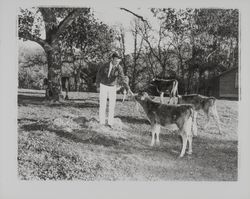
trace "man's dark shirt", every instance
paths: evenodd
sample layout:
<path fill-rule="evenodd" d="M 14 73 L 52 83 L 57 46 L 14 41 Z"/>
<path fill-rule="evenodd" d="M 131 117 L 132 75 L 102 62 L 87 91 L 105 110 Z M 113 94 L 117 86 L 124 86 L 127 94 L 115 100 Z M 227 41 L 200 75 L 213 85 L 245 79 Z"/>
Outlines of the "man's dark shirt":
<path fill-rule="evenodd" d="M 114 66 L 112 66 L 112 68 L 109 76 L 108 76 L 110 64 L 110 62 L 102 66 L 100 66 L 100 67 L 97 74 L 96 79 L 96 83 L 99 88 L 99 84 L 101 83 L 107 86 L 112 86 L 117 85 L 117 79 L 120 78 L 122 83 L 126 90 L 130 89 L 129 88 L 129 86 L 126 81 L 125 78 L 122 67 L 120 65 Z"/>

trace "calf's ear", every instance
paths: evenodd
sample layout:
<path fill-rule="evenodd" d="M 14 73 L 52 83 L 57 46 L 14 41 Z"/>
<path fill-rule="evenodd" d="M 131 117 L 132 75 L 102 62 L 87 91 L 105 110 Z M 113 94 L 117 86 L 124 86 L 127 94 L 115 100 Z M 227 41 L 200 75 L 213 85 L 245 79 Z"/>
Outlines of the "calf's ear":
<path fill-rule="evenodd" d="M 140 94 L 139 96 L 138 94 L 139 99 L 141 100 L 145 100 L 145 95 L 144 94 Z"/>

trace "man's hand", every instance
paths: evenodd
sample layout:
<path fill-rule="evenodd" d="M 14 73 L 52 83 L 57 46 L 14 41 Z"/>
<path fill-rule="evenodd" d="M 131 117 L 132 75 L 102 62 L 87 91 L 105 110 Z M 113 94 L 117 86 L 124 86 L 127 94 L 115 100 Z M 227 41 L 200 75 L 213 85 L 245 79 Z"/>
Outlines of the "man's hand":
<path fill-rule="evenodd" d="M 98 92 L 99 94 L 100 90 L 100 84 L 98 83 L 94 83 L 94 85 L 96 88 L 96 92 Z"/>
<path fill-rule="evenodd" d="M 100 89 L 99 85 L 96 89 L 96 90 L 99 94 L 100 91 Z"/>

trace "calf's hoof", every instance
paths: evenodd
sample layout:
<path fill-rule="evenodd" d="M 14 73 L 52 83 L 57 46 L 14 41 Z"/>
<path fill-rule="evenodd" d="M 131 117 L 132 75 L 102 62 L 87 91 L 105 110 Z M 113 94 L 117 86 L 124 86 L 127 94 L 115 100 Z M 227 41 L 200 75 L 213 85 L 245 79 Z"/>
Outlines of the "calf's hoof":
<path fill-rule="evenodd" d="M 160 146 L 160 141 L 156 141 L 156 146 Z"/>
<path fill-rule="evenodd" d="M 183 158 L 184 155 L 179 155 L 178 159 L 179 158 Z"/>

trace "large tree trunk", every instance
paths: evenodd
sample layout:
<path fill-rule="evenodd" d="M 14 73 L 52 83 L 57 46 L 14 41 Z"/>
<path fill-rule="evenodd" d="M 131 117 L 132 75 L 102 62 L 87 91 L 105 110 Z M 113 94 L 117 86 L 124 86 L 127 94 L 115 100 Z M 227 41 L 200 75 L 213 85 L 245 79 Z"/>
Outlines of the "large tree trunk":
<path fill-rule="evenodd" d="M 80 72 L 79 70 L 76 75 L 75 73 L 74 76 L 74 82 L 75 86 L 74 84 L 75 88 L 75 91 L 78 92 L 79 92 L 80 88 L 79 90 L 80 84 L 80 74 L 79 76 Z"/>
<path fill-rule="evenodd" d="M 134 64 L 134 70 L 132 74 L 131 85 L 131 90 L 134 91 L 135 91 L 136 84 L 135 80 L 136 76 L 135 78 L 136 71 L 136 67 Z"/>
<path fill-rule="evenodd" d="M 77 75 L 74 75 L 74 85 L 75 83 L 74 87 L 75 85 L 75 91 L 78 92 L 79 90 L 78 82 Z"/>
<path fill-rule="evenodd" d="M 203 73 L 201 69 L 199 69 L 199 74 L 198 81 L 196 89 L 196 94 L 199 94 L 200 86 L 201 81 L 202 83 L 202 73 Z"/>
<path fill-rule="evenodd" d="M 161 78 L 165 79 L 166 77 L 167 79 L 167 74 L 166 65 L 165 64 L 161 64 L 162 69 Z"/>
<path fill-rule="evenodd" d="M 56 15 L 52 12 L 54 11 L 47 8 L 39 8 L 40 11 L 43 17 L 45 25 L 46 39 L 47 40 L 44 40 L 38 39 L 38 41 L 43 47 L 45 51 L 47 57 L 48 67 L 48 87 L 46 91 L 46 97 L 51 100 L 57 101 L 61 101 L 63 100 L 61 80 L 61 69 L 62 65 L 60 53 L 59 38 L 60 34 L 65 30 L 65 28 L 71 24 L 77 15 L 78 16 L 80 13 L 81 9 L 75 9 L 68 14 L 59 24 L 58 26 L 55 26 L 56 20 Z M 50 25 L 52 24 L 53 26 Z"/>
<path fill-rule="evenodd" d="M 48 70 L 48 86 L 46 92 L 46 98 L 51 100 L 58 101 L 62 101 L 63 99 L 62 91 L 61 78 L 61 65 L 62 67 L 61 59 L 58 46 L 54 45 L 50 48 L 45 50 L 47 56 Z"/>
<path fill-rule="evenodd" d="M 179 74 L 182 79 L 184 79 L 184 74 L 185 76 L 184 72 L 184 69 L 183 60 L 181 56 L 182 55 L 179 55 L 180 65 L 180 73 Z"/>
<path fill-rule="evenodd" d="M 42 7 L 38 7 L 39 10 L 42 16 L 44 23 L 45 27 L 46 39 L 42 39 L 36 34 L 34 34 L 28 29 L 23 32 L 18 32 L 20 38 L 25 38 L 23 39 L 36 42 L 44 48 L 46 54 L 48 66 L 48 85 L 46 91 L 46 96 L 47 98 L 55 101 L 59 101 L 63 99 L 62 93 L 61 76 L 61 67 L 62 67 L 60 54 L 60 50 L 59 45 L 60 35 L 67 27 L 71 25 L 75 18 L 80 15 L 83 10 L 82 8 L 76 8 L 69 12 L 65 18 L 61 20 L 57 26 L 57 20 L 55 10 L 50 8 Z M 33 23 L 31 22 L 26 20 L 22 23 Z M 89 7 L 86 11 L 87 14 L 89 11 Z"/>

